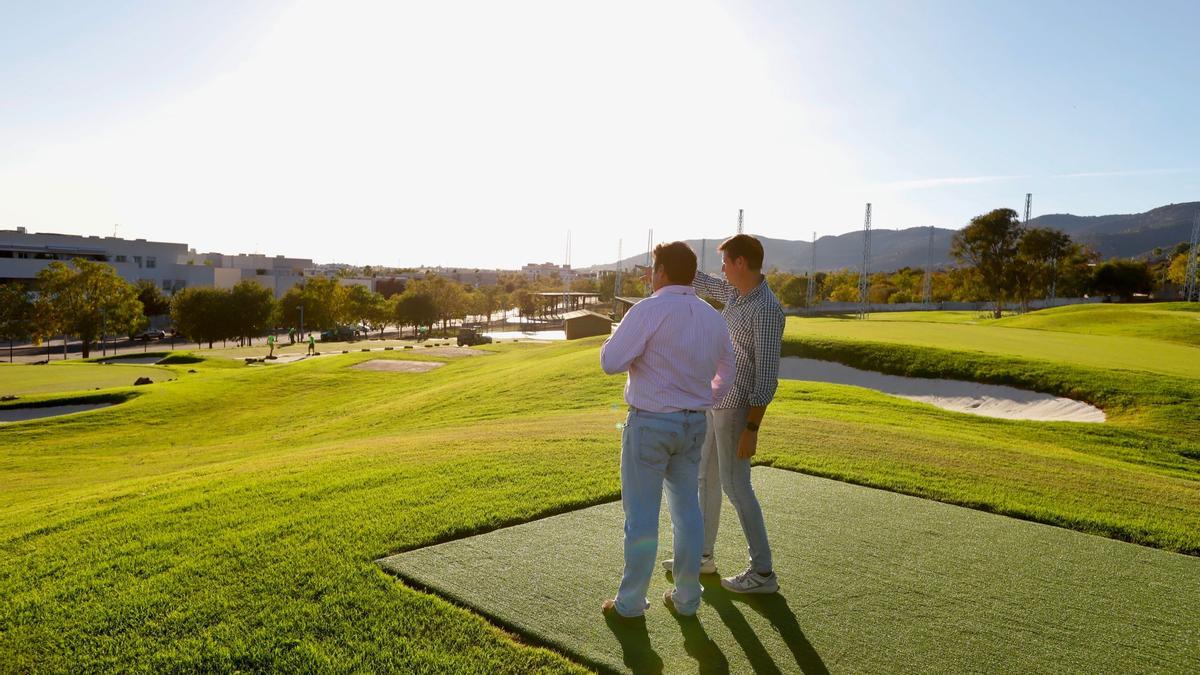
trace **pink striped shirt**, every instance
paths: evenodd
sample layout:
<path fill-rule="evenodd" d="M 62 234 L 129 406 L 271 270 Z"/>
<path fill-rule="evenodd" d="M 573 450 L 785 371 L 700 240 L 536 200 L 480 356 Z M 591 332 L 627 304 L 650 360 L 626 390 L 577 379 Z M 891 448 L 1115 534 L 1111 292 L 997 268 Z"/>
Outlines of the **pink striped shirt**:
<path fill-rule="evenodd" d="M 607 374 L 629 371 L 624 398 L 629 405 L 650 412 L 711 409 L 731 387 L 735 376 L 734 354 L 726 321 L 717 311 L 698 297 L 690 286 L 672 285 L 661 288 L 650 297 L 635 304 L 601 349 L 601 367 Z"/>

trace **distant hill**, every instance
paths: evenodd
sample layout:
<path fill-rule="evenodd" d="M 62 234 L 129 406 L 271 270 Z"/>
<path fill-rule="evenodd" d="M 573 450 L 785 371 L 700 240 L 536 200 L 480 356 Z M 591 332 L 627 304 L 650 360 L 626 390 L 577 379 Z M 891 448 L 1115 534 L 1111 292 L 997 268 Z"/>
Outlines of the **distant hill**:
<path fill-rule="evenodd" d="M 1049 214 L 1034 218 L 1029 222 L 1033 226 L 1053 228 L 1071 235 L 1074 240 L 1091 245 L 1105 258 L 1145 256 L 1158 247 L 1165 249 L 1190 240 L 1193 219 L 1200 208 L 1200 202 L 1188 202 L 1159 207 L 1144 213 L 1085 217 L 1063 214 Z"/>
<path fill-rule="evenodd" d="M 1160 207 L 1141 214 L 1094 216 L 1076 216 L 1068 214 L 1050 214 L 1032 218 L 1030 226 L 1053 228 L 1070 234 L 1074 240 L 1092 246 L 1105 258 L 1145 256 L 1158 247 L 1167 249 L 1190 239 L 1193 218 L 1200 207 L 1200 201 Z M 929 228 L 919 227 L 900 230 L 872 230 L 870 269 L 890 271 L 906 267 L 924 267 L 929 259 Z M 821 237 L 817 242 L 816 269 L 822 271 L 860 267 L 862 259 L 862 230 L 841 235 Z M 811 266 L 812 242 L 759 237 L 766 251 L 764 269 L 776 268 L 793 273 L 807 272 Z M 932 263 L 936 268 L 953 264 L 949 254 L 950 242 L 956 230 L 934 228 Z M 724 239 L 692 239 L 686 241 L 699 256 L 706 250 L 704 271 L 714 273 L 720 270 L 720 255 L 715 249 Z M 623 259 L 623 267 L 627 269 L 636 264 L 645 264 L 645 252 Z M 584 268 L 588 270 L 609 270 L 617 268 L 615 263 Z"/>
<path fill-rule="evenodd" d="M 927 264 L 929 247 L 929 228 L 911 228 L 902 230 L 872 230 L 871 242 L 872 246 L 871 265 L 873 269 L 895 270 L 906 266 L 923 267 Z M 817 241 L 817 271 L 825 271 L 860 266 L 862 261 L 862 230 L 841 235 L 821 237 Z M 764 269 L 776 268 L 795 273 L 807 272 L 811 265 L 813 242 L 788 240 L 758 236 L 765 249 Z M 721 254 L 715 249 L 724 239 L 686 240 L 702 260 L 702 269 L 712 274 L 720 270 Z M 944 266 L 950 264 L 949 247 L 954 230 L 935 228 L 932 259 L 935 266 Z M 643 253 L 623 259 L 623 267 L 628 269 L 637 264 L 644 264 L 647 256 Z M 616 268 L 615 264 L 590 266 L 587 270 L 610 270 Z"/>

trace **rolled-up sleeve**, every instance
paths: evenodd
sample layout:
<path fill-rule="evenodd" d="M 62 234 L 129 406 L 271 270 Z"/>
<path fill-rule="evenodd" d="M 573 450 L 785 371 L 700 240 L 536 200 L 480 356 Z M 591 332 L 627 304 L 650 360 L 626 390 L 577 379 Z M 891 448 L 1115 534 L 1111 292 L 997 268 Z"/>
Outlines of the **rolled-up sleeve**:
<path fill-rule="evenodd" d="M 750 406 L 766 406 L 773 400 L 778 384 L 778 375 L 782 337 L 785 318 L 779 305 L 771 305 L 756 318 L 754 327 L 755 335 L 755 374 L 754 385 L 750 400 Z"/>
<path fill-rule="evenodd" d="M 692 285 L 698 294 L 710 297 L 724 303 L 728 302 L 734 289 L 728 282 L 706 274 L 697 270 Z"/>

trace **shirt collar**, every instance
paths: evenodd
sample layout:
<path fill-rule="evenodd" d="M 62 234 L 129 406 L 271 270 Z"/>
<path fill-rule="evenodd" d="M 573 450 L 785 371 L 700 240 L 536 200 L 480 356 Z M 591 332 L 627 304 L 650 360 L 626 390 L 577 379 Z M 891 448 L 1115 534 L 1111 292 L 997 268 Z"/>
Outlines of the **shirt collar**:
<path fill-rule="evenodd" d="M 661 295 L 695 295 L 694 287 L 682 285 L 668 285 L 655 292 L 651 297 L 658 297 Z"/>

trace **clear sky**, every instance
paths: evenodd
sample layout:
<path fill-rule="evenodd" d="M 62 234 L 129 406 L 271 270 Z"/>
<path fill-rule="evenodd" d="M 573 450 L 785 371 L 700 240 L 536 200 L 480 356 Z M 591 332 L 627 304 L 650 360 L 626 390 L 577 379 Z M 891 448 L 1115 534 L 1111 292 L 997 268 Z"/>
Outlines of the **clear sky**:
<path fill-rule="evenodd" d="M 0 0 L 0 229 L 112 235 L 189 243 L 202 251 L 257 252 L 363 264 L 516 267 L 527 262 L 562 262 L 569 229 L 575 266 L 614 260 L 620 238 L 626 255 L 644 250 L 649 227 L 657 240 L 728 236 L 742 207 L 748 232 L 794 240 L 860 229 L 864 202 L 873 202 L 875 228 L 960 227 L 973 216 L 1004 205 L 1021 211 L 1025 192 L 1034 192 L 1034 213 L 1131 213 L 1200 196 L 1200 3 L 1071 1 L 787 2 L 652 1 L 310 2 L 218 0 L 153 2 Z"/>

